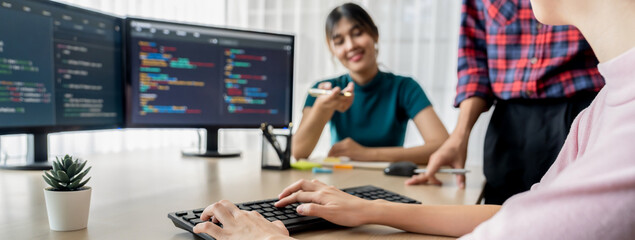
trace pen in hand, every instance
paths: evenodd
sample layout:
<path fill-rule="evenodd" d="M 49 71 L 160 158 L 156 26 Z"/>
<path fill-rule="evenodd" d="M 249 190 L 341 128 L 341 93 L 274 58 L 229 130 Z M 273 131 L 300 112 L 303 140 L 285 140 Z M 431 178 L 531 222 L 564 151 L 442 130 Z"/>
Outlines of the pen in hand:
<path fill-rule="evenodd" d="M 332 92 L 332 90 L 321 89 L 315 88 L 313 88 L 309 90 L 309 95 L 315 97 L 319 96 L 320 95 L 330 95 Z M 340 92 L 340 94 L 338 95 L 348 97 L 352 96 L 352 93 L 350 92 Z"/>

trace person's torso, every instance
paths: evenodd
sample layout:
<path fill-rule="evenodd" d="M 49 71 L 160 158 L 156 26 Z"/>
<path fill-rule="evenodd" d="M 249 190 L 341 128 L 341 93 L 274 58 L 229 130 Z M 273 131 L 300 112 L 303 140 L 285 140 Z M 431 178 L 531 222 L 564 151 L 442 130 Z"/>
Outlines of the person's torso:
<path fill-rule="evenodd" d="M 330 122 L 331 128 L 332 144 L 349 137 L 362 145 L 371 147 L 388 146 L 402 146 L 404 141 L 406 128 L 409 118 L 404 108 L 399 105 L 398 99 L 400 86 L 407 79 L 390 73 L 379 72 L 377 76 L 370 82 L 363 86 L 355 85 L 353 102 L 350 108 L 344 112 L 335 112 Z M 337 86 L 344 88 L 352 80 L 348 74 L 329 81 L 333 82 L 333 87 Z"/>
<path fill-rule="evenodd" d="M 528 98 L 550 98 L 569 97 L 580 91 L 599 91 L 605 83 L 597 70 L 596 66 L 598 62 L 591 48 L 579 31 L 574 26 L 553 26 L 540 24 L 534 16 L 529 0 L 482 0 L 480 8 L 485 19 L 488 71 L 492 90 L 499 99 Z"/>
<path fill-rule="evenodd" d="M 544 177 L 527 192 L 520 193 L 507 200 L 496 214 L 462 239 L 493 239 L 509 237 L 529 227 L 533 230 L 530 235 L 520 235 L 520 239 L 632 239 L 635 207 L 635 149 L 632 144 L 635 140 L 635 86 L 635 71 L 632 67 L 635 63 L 635 48 L 607 63 L 600 64 L 600 68 L 608 83 L 599 93 L 593 103 L 576 118 L 565 143 L 558 157 Z"/>

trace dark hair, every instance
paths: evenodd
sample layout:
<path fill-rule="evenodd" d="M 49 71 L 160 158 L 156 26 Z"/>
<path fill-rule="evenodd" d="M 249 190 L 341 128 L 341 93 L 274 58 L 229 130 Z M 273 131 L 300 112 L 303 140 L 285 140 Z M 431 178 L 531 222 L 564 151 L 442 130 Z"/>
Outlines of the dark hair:
<path fill-rule="evenodd" d="M 331 11 L 327 17 L 325 26 L 325 30 L 327 43 L 330 43 L 334 26 L 340 21 L 343 17 L 358 24 L 361 29 L 369 34 L 376 41 L 378 41 L 379 35 L 377 27 L 370 16 L 363 8 L 356 4 L 352 3 L 346 3 L 342 5 L 337 7 Z"/>

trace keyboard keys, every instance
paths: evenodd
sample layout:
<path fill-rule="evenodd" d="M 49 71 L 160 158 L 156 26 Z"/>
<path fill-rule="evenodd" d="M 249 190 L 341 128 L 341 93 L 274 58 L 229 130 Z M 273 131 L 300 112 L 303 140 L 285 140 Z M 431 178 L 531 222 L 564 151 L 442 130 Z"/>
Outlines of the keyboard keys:
<path fill-rule="evenodd" d="M 193 219 L 189 221 L 192 225 L 197 225 L 199 223 L 205 222 L 199 219 Z"/>
<path fill-rule="evenodd" d="M 321 219 L 316 217 L 312 217 L 302 216 L 304 217 L 295 218 L 291 219 L 281 220 L 285 226 L 293 225 L 296 224 L 301 223 L 318 219 Z"/>
<path fill-rule="evenodd" d="M 187 214 L 187 212 L 185 211 L 179 211 L 181 212 L 176 212 L 175 215 L 181 217 L 179 216 L 183 216 Z"/>
<path fill-rule="evenodd" d="M 260 205 L 256 204 L 248 206 L 253 209 L 259 209 L 262 207 Z"/>
<path fill-rule="evenodd" d="M 240 204 L 239 209 L 243 210 L 248 211 L 252 210 L 252 208 L 248 206 L 241 205 Z"/>

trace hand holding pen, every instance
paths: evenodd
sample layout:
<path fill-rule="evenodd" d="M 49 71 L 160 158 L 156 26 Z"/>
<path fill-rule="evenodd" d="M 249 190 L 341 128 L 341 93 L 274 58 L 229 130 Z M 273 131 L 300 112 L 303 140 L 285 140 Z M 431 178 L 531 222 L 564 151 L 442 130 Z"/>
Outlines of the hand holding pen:
<path fill-rule="evenodd" d="M 309 90 L 309 95 L 315 97 L 317 97 L 323 95 L 330 95 L 334 92 L 331 90 L 321 89 L 317 88 L 313 88 Z M 340 91 L 338 95 L 348 97 L 352 96 L 352 93 L 350 92 L 346 92 Z"/>
<path fill-rule="evenodd" d="M 326 109 L 335 111 L 344 112 L 352 105 L 354 97 L 354 82 L 349 82 L 347 86 L 343 90 L 338 87 L 332 88 L 332 84 L 329 82 L 323 82 L 318 85 L 318 89 L 312 89 L 308 91 L 311 96 L 317 96 L 314 107 Z"/>

